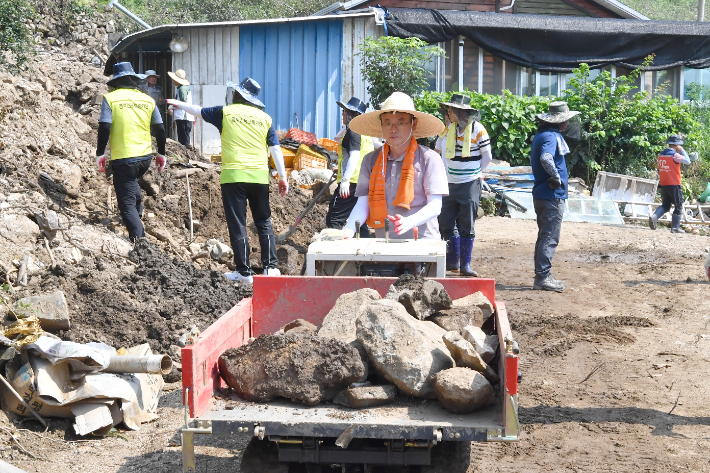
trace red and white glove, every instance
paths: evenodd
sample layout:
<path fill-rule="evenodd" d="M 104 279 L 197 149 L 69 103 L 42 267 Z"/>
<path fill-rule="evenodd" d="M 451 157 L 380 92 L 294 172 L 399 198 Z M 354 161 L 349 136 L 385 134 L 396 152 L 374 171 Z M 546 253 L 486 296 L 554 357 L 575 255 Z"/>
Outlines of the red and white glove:
<path fill-rule="evenodd" d="M 158 154 L 155 157 L 155 162 L 159 172 L 162 172 L 165 167 L 167 163 L 166 157 L 164 155 Z"/>
<path fill-rule="evenodd" d="M 414 228 L 414 220 L 410 217 L 404 217 L 397 213 L 396 216 L 389 216 L 387 217 L 394 226 L 394 230 L 397 235 L 401 235 L 405 233 Z"/>
<path fill-rule="evenodd" d="M 97 156 L 96 159 L 96 164 L 99 169 L 100 172 L 105 172 L 106 168 L 107 157 L 104 153 L 103 155 Z"/>
<path fill-rule="evenodd" d="M 285 196 L 287 194 L 288 190 L 288 184 L 286 180 L 284 179 L 280 179 L 279 182 L 279 192 L 281 196 Z"/>
<path fill-rule="evenodd" d="M 350 182 L 346 181 L 343 179 L 340 184 L 339 187 L 340 196 L 343 198 L 348 198 L 350 195 Z"/>

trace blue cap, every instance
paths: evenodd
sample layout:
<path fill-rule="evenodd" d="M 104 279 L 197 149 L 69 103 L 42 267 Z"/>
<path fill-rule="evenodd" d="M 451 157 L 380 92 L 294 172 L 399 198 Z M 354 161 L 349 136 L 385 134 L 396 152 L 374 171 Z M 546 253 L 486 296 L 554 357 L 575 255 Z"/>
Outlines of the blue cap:
<path fill-rule="evenodd" d="M 360 115 L 366 112 L 367 108 L 367 104 L 363 102 L 359 99 L 355 97 L 351 97 L 349 101 L 345 104 L 339 101 L 335 102 L 342 108 Z"/>
<path fill-rule="evenodd" d="M 129 62 L 122 62 L 120 63 L 116 63 L 113 67 L 113 76 L 108 82 L 107 80 L 107 85 L 112 86 L 112 82 L 122 77 L 130 76 L 135 77 L 141 80 L 145 79 L 147 76 L 143 74 L 136 74 L 132 66 Z"/>
<path fill-rule="evenodd" d="M 679 135 L 674 134 L 669 137 L 667 141 L 667 144 L 672 145 L 682 145 L 685 143 Z"/>
<path fill-rule="evenodd" d="M 263 109 L 265 106 L 261 101 L 257 99 L 258 94 L 260 93 L 261 87 L 254 79 L 247 77 L 238 85 L 233 82 L 227 82 L 227 87 L 233 89 L 242 96 L 245 100 L 258 107 Z"/>

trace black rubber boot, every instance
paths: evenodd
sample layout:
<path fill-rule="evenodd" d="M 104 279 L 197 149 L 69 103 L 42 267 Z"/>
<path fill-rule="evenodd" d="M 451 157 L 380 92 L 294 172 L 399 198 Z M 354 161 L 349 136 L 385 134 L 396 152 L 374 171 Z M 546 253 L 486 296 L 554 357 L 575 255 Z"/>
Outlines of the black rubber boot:
<path fill-rule="evenodd" d="M 671 232 L 674 233 L 686 233 L 685 231 L 680 228 L 681 216 L 682 215 L 673 214 L 672 217 L 672 221 Z"/>
<path fill-rule="evenodd" d="M 652 230 L 656 230 L 657 228 L 657 223 L 659 218 L 665 213 L 665 209 L 661 206 L 651 215 L 649 217 L 649 226 Z"/>
<path fill-rule="evenodd" d="M 466 276 L 478 277 L 478 273 L 470 267 L 471 257 L 474 238 L 468 237 L 460 237 L 460 274 Z"/>

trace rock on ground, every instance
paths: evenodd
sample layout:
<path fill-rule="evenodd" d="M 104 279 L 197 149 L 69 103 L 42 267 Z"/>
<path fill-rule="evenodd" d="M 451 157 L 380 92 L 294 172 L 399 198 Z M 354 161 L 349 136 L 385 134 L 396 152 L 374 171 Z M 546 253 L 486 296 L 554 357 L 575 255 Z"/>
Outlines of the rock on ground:
<path fill-rule="evenodd" d="M 65 330 L 70 328 L 70 320 L 67 303 L 64 292 L 57 291 L 52 293 L 28 297 L 20 299 L 15 305 L 14 312 L 25 316 L 36 315 L 43 330 L 50 331 Z"/>
<path fill-rule="evenodd" d="M 462 332 L 463 338 L 467 341 L 472 344 L 475 350 L 481 357 L 484 362 L 489 363 L 494 357 L 499 344 L 497 335 L 486 335 L 479 327 L 471 326 L 465 326 Z"/>
<path fill-rule="evenodd" d="M 472 344 L 466 340 L 456 331 L 452 331 L 444 334 L 443 341 L 456 362 L 457 366 L 469 368 L 482 373 L 491 384 L 496 384 L 500 381 L 499 377 L 492 367 L 486 364 L 475 350 Z"/>
<path fill-rule="evenodd" d="M 292 335 L 297 334 L 315 334 L 318 329 L 317 326 L 303 319 L 297 319 L 292 321 L 287 324 L 281 329 L 282 333 L 288 333 Z"/>
<path fill-rule="evenodd" d="M 367 378 L 369 369 L 369 360 L 366 352 L 361 343 L 357 340 L 356 327 L 356 322 L 367 306 L 371 303 L 381 299 L 380 294 L 375 289 L 365 288 L 349 293 L 344 294 L 339 297 L 333 307 L 326 316 L 323 321 L 321 327 L 318 331 L 319 336 L 334 338 L 350 345 L 357 349 L 360 354 L 365 366 L 365 373 L 361 381 L 363 381 Z"/>
<path fill-rule="evenodd" d="M 424 325 L 409 315 L 402 304 L 392 300 L 384 299 L 370 304 L 356 322 L 357 338 L 365 349 L 374 368 L 380 375 L 397 386 L 402 393 L 410 396 L 433 399 L 435 395 L 429 380 L 436 373 L 454 366 L 454 362 L 441 340 L 441 334 L 433 335 L 426 333 L 433 326 L 440 331 L 443 330 L 429 322 Z M 438 342 L 434 339 L 439 335 Z"/>
<path fill-rule="evenodd" d="M 333 403 L 352 408 L 366 408 L 378 406 L 390 403 L 396 398 L 397 388 L 393 385 L 384 385 L 382 386 L 365 386 L 346 389 L 342 391 L 333 399 Z"/>
<path fill-rule="evenodd" d="M 483 321 L 485 322 L 494 312 L 494 308 L 492 304 L 481 291 L 479 291 L 464 297 L 453 301 L 452 305 L 454 308 L 470 306 L 477 306 L 483 311 Z"/>
<path fill-rule="evenodd" d="M 438 310 L 448 309 L 452 307 L 452 300 L 441 283 L 412 275 L 402 275 L 398 279 L 389 289 L 385 298 L 399 302 L 404 306 L 408 313 L 420 320 L 425 320 Z"/>
<path fill-rule="evenodd" d="M 458 367 L 439 372 L 431 379 L 437 398 L 446 409 L 458 413 L 464 414 L 473 412 L 494 402 L 495 398 L 493 388 L 483 375 L 470 369 Z"/>
<path fill-rule="evenodd" d="M 277 266 L 283 275 L 299 275 L 300 273 L 298 250 L 292 246 L 288 245 L 282 245 L 277 250 Z"/>
<path fill-rule="evenodd" d="M 292 335 L 286 334 L 282 336 L 272 335 L 262 335 L 253 342 L 238 348 L 226 351 L 219 359 L 220 374 L 225 381 L 242 399 L 255 402 L 266 402 L 278 397 L 283 397 L 312 406 L 324 400 L 332 400 L 338 392 L 362 377 L 364 368 L 358 352 L 352 347 L 337 340 L 309 335 Z"/>
<path fill-rule="evenodd" d="M 446 331 L 456 331 L 461 333 L 462 329 L 467 325 L 471 325 L 479 327 L 483 325 L 483 312 L 478 306 L 466 306 L 462 307 L 455 307 L 451 309 L 446 309 L 439 311 L 429 318 L 428 320 L 438 325 Z"/>

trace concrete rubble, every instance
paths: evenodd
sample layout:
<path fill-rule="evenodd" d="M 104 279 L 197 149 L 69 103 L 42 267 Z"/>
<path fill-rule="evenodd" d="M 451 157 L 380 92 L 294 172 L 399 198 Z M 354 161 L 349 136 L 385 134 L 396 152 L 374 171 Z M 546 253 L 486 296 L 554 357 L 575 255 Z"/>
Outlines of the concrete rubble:
<path fill-rule="evenodd" d="M 396 301 L 402 304 L 408 313 L 420 320 L 425 320 L 436 312 L 444 309 L 448 309 L 452 307 L 452 300 L 441 283 L 423 278 L 410 275 L 404 275 L 399 278 L 389 289 L 385 298 Z"/>
<path fill-rule="evenodd" d="M 485 376 L 493 385 L 499 383 L 499 377 L 493 368 L 487 365 L 471 344 L 466 340 L 456 331 L 451 331 L 444 335 L 443 340 L 456 362 L 457 366 L 469 368 L 479 372 Z"/>
<path fill-rule="evenodd" d="M 488 363 L 492 360 L 496 353 L 499 343 L 497 335 L 488 335 L 480 329 L 481 328 L 470 325 L 463 328 L 462 334 L 465 340 L 472 344 L 476 352 L 481 356 L 482 360 Z"/>
<path fill-rule="evenodd" d="M 297 319 L 291 322 L 290 322 L 284 326 L 281 330 L 285 333 L 289 333 L 290 335 L 301 334 L 309 334 L 313 335 L 317 332 L 318 328 L 317 326 L 303 319 Z"/>
<path fill-rule="evenodd" d="M 493 305 L 482 292 L 479 291 L 459 299 L 454 300 L 452 303 L 452 307 L 457 308 L 471 306 L 477 306 L 482 310 L 484 323 L 495 311 Z"/>
<path fill-rule="evenodd" d="M 356 322 L 357 330 L 357 338 L 364 347 L 373 366 L 379 375 L 396 385 L 403 394 L 415 397 L 433 399 L 435 395 L 429 382 L 432 375 L 437 372 L 454 366 L 453 359 L 441 340 L 441 328 L 430 322 L 423 323 L 411 317 L 401 303 L 388 299 L 384 299 L 370 304 Z M 436 327 L 435 333 L 429 333 Z"/>
<path fill-rule="evenodd" d="M 18 301 L 15 305 L 12 313 L 19 317 L 30 315 L 36 315 L 39 320 L 42 329 L 49 331 L 65 330 L 70 328 L 70 319 L 65 294 L 61 291 L 57 291 L 53 293 L 23 298 Z"/>
<path fill-rule="evenodd" d="M 333 399 L 333 403 L 356 409 L 374 407 L 387 404 L 393 402 L 397 393 L 397 388 L 393 385 L 382 385 L 380 386 L 368 386 L 352 387 L 342 391 Z"/>
<path fill-rule="evenodd" d="M 442 371 L 434 375 L 431 381 L 437 398 L 445 408 L 456 413 L 465 414 L 473 412 L 494 402 L 495 396 L 492 386 L 481 373 L 465 368 L 457 367 Z"/>
<path fill-rule="evenodd" d="M 483 323 L 483 311 L 478 307 L 474 305 L 458 307 L 448 309 L 440 310 L 427 319 L 447 331 L 456 331 L 460 333 L 465 326 L 470 325 L 481 327 Z"/>
<path fill-rule="evenodd" d="M 251 343 L 235 349 L 228 350 L 220 356 L 218 365 L 222 379 L 242 398 L 249 401 L 266 402 L 278 397 L 284 397 L 308 405 L 315 405 L 325 400 L 332 400 L 336 394 L 363 376 L 364 367 L 356 349 L 336 339 L 307 335 L 262 335 Z"/>

